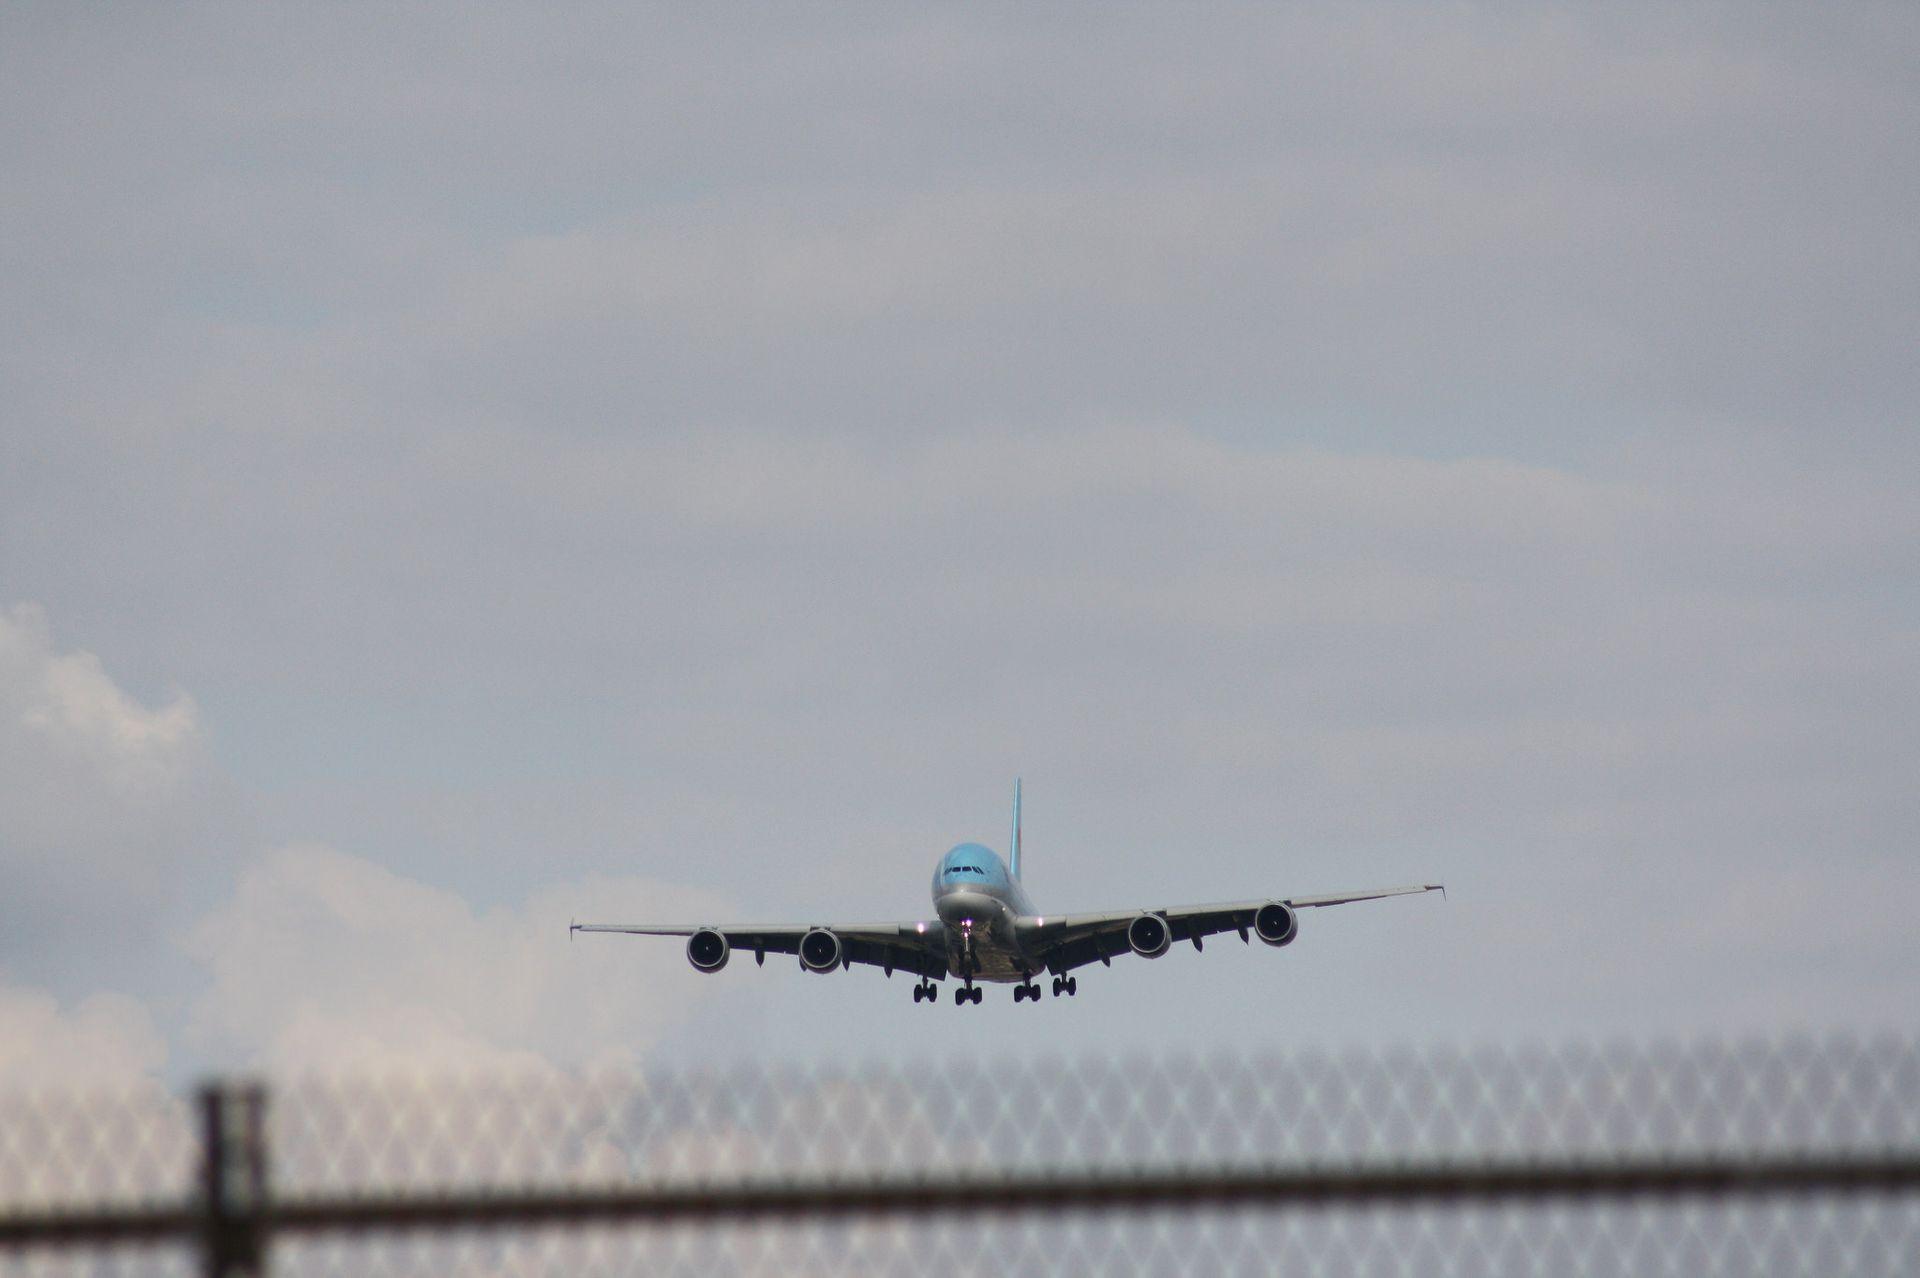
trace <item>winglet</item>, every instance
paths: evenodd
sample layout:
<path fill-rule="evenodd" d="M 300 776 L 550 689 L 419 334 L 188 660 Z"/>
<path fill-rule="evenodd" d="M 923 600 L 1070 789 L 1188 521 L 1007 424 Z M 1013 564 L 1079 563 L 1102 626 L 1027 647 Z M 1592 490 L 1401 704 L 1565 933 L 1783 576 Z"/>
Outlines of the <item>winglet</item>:
<path fill-rule="evenodd" d="M 1013 807 L 1012 826 L 1009 860 L 1009 872 L 1015 880 L 1021 879 L 1021 781 L 1016 777 Z"/>

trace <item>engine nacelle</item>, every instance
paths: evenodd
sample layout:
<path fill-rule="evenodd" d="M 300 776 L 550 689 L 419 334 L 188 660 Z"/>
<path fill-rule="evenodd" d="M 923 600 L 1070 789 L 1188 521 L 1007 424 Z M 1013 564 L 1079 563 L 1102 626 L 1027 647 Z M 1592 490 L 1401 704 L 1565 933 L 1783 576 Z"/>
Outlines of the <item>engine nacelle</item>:
<path fill-rule="evenodd" d="M 1150 912 L 1141 914 L 1129 923 L 1126 934 L 1128 942 L 1135 953 L 1146 958 L 1156 958 L 1168 952 L 1172 940 L 1170 926 L 1163 916 Z"/>
<path fill-rule="evenodd" d="M 704 973 L 714 973 L 725 967 L 730 956 L 730 946 L 724 934 L 713 928 L 703 928 L 693 933 L 689 938 L 686 949 L 687 958 L 695 969 Z"/>
<path fill-rule="evenodd" d="M 1295 910 L 1283 902 L 1271 901 L 1256 910 L 1253 922 L 1254 929 L 1260 940 L 1269 945 L 1279 947 L 1291 943 L 1297 934 L 1298 918 Z"/>
<path fill-rule="evenodd" d="M 800 964 L 806 970 L 817 973 L 831 972 L 842 963 L 843 951 L 842 943 L 836 934 L 825 928 L 815 928 L 804 934 L 799 943 L 798 951 Z"/>

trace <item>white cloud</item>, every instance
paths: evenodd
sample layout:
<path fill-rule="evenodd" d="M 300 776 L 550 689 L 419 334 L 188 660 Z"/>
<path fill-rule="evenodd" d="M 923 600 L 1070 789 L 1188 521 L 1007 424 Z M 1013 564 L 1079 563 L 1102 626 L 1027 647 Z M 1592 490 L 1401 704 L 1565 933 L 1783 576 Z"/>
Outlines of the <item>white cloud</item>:
<path fill-rule="evenodd" d="M 121 965 L 106 983 L 119 985 L 151 964 L 126 952 L 140 944 L 155 948 L 173 916 L 233 849 L 226 828 L 233 816 L 207 754 L 196 704 L 181 691 L 150 707 L 119 686 L 92 652 L 60 649 L 40 608 L 24 603 L 0 613 L 0 872 L 8 889 L 0 908 L 0 959 L 32 979 L 72 992 Z"/>
<path fill-rule="evenodd" d="M 164 1037 L 143 1002 L 120 994 L 95 994 L 67 1004 L 45 991 L 0 980 L 0 1200 L 15 1210 L 128 1200 L 147 1201 L 189 1191 L 198 1153 L 192 1110 L 160 1077 L 170 1055 Z"/>
<path fill-rule="evenodd" d="M 105 672 L 97 656 L 86 651 L 57 652 L 42 608 L 22 603 L 0 613 L 0 740 L 11 756 L 50 757 L 89 768 L 106 798 L 142 797 L 176 788 L 198 761 L 199 729 L 197 709 L 190 697 L 176 691 L 165 705 L 150 709 L 129 696 Z"/>
<path fill-rule="evenodd" d="M 145 1005 L 124 995 L 105 993 L 89 996 L 73 1006 L 64 1006 L 51 994 L 31 988 L 0 984 L 0 1087 L 15 1088 L 29 1086 L 89 1087 L 126 1084 L 151 1077 L 162 1068 L 169 1052 Z"/>
<path fill-rule="evenodd" d="M 0 611 L 0 955 L 11 976 L 31 983 L 0 982 L 0 1086 L 122 1084 L 154 1074 L 167 1060 L 168 1048 L 146 1004 L 123 993 L 95 993 L 101 973 L 118 967 L 121 977 L 150 962 L 160 937 L 153 918 L 163 912 L 198 823 L 204 762 L 195 706 L 182 694 L 153 709 L 122 691 L 91 652 L 58 650 L 41 609 L 25 603 Z"/>
<path fill-rule="evenodd" d="M 517 908 L 474 909 L 456 893 L 396 874 L 369 861 L 321 846 L 304 845 L 277 849 L 242 874 L 232 899 L 195 926 L 186 944 L 213 979 L 194 1011 L 194 1029 L 228 1058 L 252 1059 L 286 1072 L 370 1069 L 530 1069 L 553 1063 L 607 1064 L 637 1059 L 676 1019 L 697 990 L 685 979 L 684 959 L 673 943 L 623 945 L 618 937 L 568 944 L 569 917 L 588 910 L 604 917 L 720 919 L 729 912 L 718 898 L 692 890 L 633 878 L 576 881 L 545 888 Z"/>
<path fill-rule="evenodd" d="M 713 918 L 728 913 L 714 897 L 638 879 L 577 880 L 545 888 L 517 908 L 473 909 L 456 893 L 399 875 L 363 859 L 309 844 L 270 852 L 219 889 L 229 899 L 193 924 L 184 949 L 204 970 L 174 971 L 152 992 L 179 1003 L 184 980 L 210 982 L 192 1002 L 193 1028 L 223 1063 L 240 1056 L 284 1069 L 511 1067 L 630 1059 L 655 1039 L 694 990 L 684 980 L 649 980 L 682 962 L 675 946 L 567 945 L 568 917 L 586 911 Z M 0 1080 L 119 1077 L 158 1070 L 169 1054 L 146 1004 L 122 994 L 94 994 L 63 1008 L 62 992 L 98 988 L 104 971 L 134 981 L 163 965 L 171 906 L 186 880 L 231 862 L 231 851 L 204 847 L 212 779 L 194 702 L 182 692 L 153 708 L 126 693 L 88 651 L 60 651 L 39 608 L 21 605 L 0 615 L 0 867 L 7 877 L 4 929 L 15 964 L 59 988 L 0 987 Z"/>

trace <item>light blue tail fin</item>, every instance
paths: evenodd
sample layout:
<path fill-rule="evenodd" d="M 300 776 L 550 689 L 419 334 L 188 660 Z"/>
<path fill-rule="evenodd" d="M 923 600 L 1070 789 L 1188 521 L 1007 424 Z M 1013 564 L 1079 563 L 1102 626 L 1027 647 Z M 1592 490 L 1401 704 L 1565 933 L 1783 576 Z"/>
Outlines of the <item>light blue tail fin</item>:
<path fill-rule="evenodd" d="M 1016 777 L 1013 807 L 1012 828 L 1009 859 L 1009 869 L 1012 877 L 1016 880 L 1021 879 L 1021 781 Z"/>

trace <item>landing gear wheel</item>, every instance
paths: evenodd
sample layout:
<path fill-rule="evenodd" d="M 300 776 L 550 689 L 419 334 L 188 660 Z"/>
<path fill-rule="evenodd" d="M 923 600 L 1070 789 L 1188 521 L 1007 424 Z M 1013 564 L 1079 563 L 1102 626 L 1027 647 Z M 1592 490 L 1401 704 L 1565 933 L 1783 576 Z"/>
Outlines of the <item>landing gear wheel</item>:
<path fill-rule="evenodd" d="M 1025 1000 L 1027 996 L 1026 987 L 1022 985 L 1014 987 L 1013 996 L 1014 1002 L 1018 1003 Z"/>
<path fill-rule="evenodd" d="M 984 995 L 984 990 L 976 986 L 970 991 L 971 995 L 971 1002 L 977 1005 L 982 1002 Z"/>
<path fill-rule="evenodd" d="M 1070 996 L 1077 994 L 1077 977 L 1068 976 L 1064 980 L 1064 986 L 1066 994 Z"/>
<path fill-rule="evenodd" d="M 1051 987 L 1053 996 L 1057 998 L 1062 994 L 1064 986 L 1062 978 L 1056 976 L 1052 981 Z"/>
<path fill-rule="evenodd" d="M 913 990 L 913 1001 L 917 1004 L 923 1001 L 925 992 L 924 987 L 920 985 L 916 985 Z"/>

